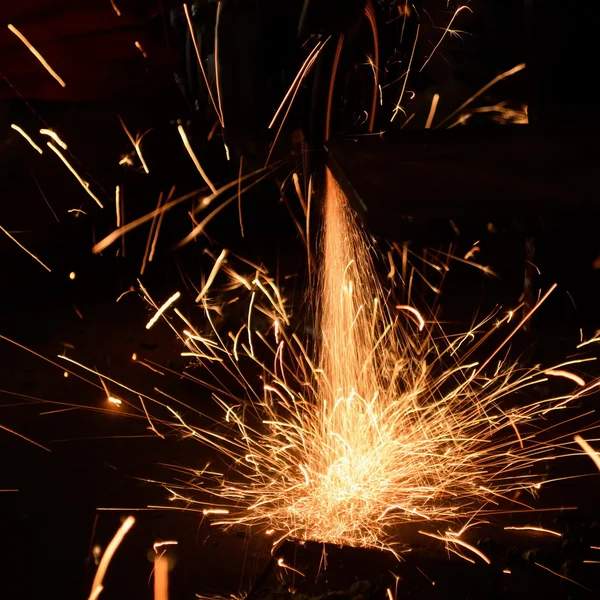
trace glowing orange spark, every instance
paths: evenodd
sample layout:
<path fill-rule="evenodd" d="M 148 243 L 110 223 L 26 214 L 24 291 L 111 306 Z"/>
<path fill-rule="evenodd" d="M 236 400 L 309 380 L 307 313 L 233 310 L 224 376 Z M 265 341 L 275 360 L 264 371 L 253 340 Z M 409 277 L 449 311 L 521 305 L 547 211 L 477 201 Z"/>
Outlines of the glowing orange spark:
<path fill-rule="evenodd" d="M 425 322 L 418 310 L 413 307 L 406 305 L 398 305 L 395 309 L 408 311 L 416 317 L 418 324 L 419 331 L 422 331 L 425 325 Z"/>
<path fill-rule="evenodd" d="M 49 272 L 52 270 L 46 265 L 35 255 L 14 238 L 10 233 L 1 226 L 0 225 L 0 230 L 16 244 L 30 256 Z"/>
<path fill-rule="evenodd" d="M 146 325 L 146 329 L 150 329 L 156 322 L 165 311 L 181 296 L 181 292 L 176 292 L 160 307 L 156 313 L 152 318 Z"/>
<path fill-rule="evenodd" d="M 433 49 L 431 53 L 418 72 L 422 72 L 425 67 L 431 59 L 442 42 L 448 33 L 452 32 L 451 28 L 452 24 L 460 12 L 464 10 L 467 10 L 472 13 L 472 9 L 465 5 L 458 8 L 455 12 L 450 21 L 448 25 L 445 29 L 440 39 Z"/>
<path fill-rule="evenodd" d="M 574 382 L 580 386 L 585 386 L 585 381 L 579 376 L 568 371 L 557 369 L 552 369 L 544 371 L 545 374 L 553 376 L 562 377 L 570 380 Z"/>
<path fill-rule="evenodd" d="M 163 541 L 154 543 L 153 546 L 154 552 L 157 553 L 158 548 L 161 548 L 166 546 L 177 545 L 179 541 L 171 540 L 166 540 L 168 541 Z"/>
<path fill-rule="evenodd" d="M 66 143 L 53 131 L 49 129 L 43 129 L 40 129 L 40 134 L 45 135 L 52 138 L 55 142 L 57 144 L 63 149 L 65 150 L 68 148 Z"/>
<path fill-rule="evenodd" d="M 139 41 L 135 41 L 134 45 L 141 53 L 144 58 L 148 58 L 148 56 Z"/>
<path fill-rule="evenodd" d="M 135 522 L 135 518 L 133 516 L 129 516 L 123 523 L 107 547 L 103 555 L 94 578 L 90 595 L 88 600 L 91 600 L 98 597 L 102 590 L 102 583 L 108 567 L 111 560 L 118 547 Z"/>
<path fill-rule="evenodd" d="M 39 154 L 43 154 L 42 150 L 23 129 L 18 126 L 14 124 L 11 124 L 11 128 L 18 132 L 21 136 L 25 138 L 28 142 Z"/>
<path fill-rule="evenodd" d="M 443 541 L 447 543 L 457 544 L 469 550 L 475 554 L 488 564 L 492 564 L 491 563 L 490 559 L 478 549 L 470 544 L 462 540 L 457 537 L 443 536 L 434 534 L 429 532 L 419 531 L 419 534 Z"/>
<path fill-rule="evenodd" d="M 178 131 L 182 139 L 184 145 L 189 155 L 201 176 L 202 178 L 211 190 L 213 194 L 217 194 L 217 190 L 210 180 L 200 164 L 190 144 L 187 136 L 182 126 L 178 124 Z"/>
<path fill-rule="evenodd" d="M 50 449 L 31 439 L 5 426 L 0 424 L 0 429 L 1 429 L 26 441 L 48 452 L 52 452 Z"/>
<path fill-rule="evenodd" d="M 544 528 L 536 526 L 523 526 L 519 527 L 515 526 L 508 526 L 503 528 L 505 530 L 528 531 L 532 531 L 552 535 L 558 537 L 562 537 L 562 534 L 558 532 Z"/>
<path fill-rule="evenodd" d="M 146 174 L 149 174 L 149 169 L 141 151 L 141 143 L 144 137 L 148 134 L 150 130 L 147 131 L 143 134 L 134 138 L 126 126 L 121 116 L 118 115 L 119 120 L 137 155 L 144 170 Z"/>
<path fill-rule="evenodd" d="M 154 579 L 154 600 L 168 600 L 168 582 L 169 562 L 167 558 L 161 555 L 156 557 L 154 561 L 154 569 L 153 573 Z"/>
<path fill-rule="evenodd" d="M 436 112 L 436 111 L 440 96 L 438 93 L 434 94 L 425 127 L 425 129 L 430 129 Z"/>
<path fill-rule="evenodd" d="M 122 400 L 119 399 L 111 396 L 110 395 L 107 399 L 109 403 L 111 403 L 117 406 L 121 406 L 122 404 Z"/>
<path fill-rule="evenodd" d="M 71 280 L 75 280 L 76 278 L 76 273 L 74 272 L 70 272 L 69 275 L 69 279 Z"/>
<path fill-rule="evenodd" d="M 10 31 L 18 37 L 21 41 L 39 61 L 53 78 L 64 88 L 66 84 L 62 78 L 52 69 L 48 63 L 43 57 L 19 30 L 11 24 L 6 25 Z"/>
<path fill-rule="evenodd" d="M 413 59 L 419 34 L 420 28 L 420 24 L 419 24 L 416 31 L 415 38 L 406 73 L 405 74 L 403 84 L 400 95 L 393 112 L 390 122 L 393 122 L 399 112 L 403 111 L 401 104 L 403 99 L 406 88 L 406 86 L 411 69 Z"/>
<path fill-rule="evenodd" d="M 574 439 L 577 443 L 592 460 L 595 464 L 600 471 L 600 453 L 594 450 L 590 444 L 580 436 L 576 435 Z"/>
<path fill-rule="evenodd" d="M 193 43 L 198 63 L 212 104 L 222 127 L 224 127 L 223 115 L 217 106 L 212 91 L 204 66 L 197 43 L 195 29 L 192 23 L 188 8 L 186 2 L 183 6 L 186 19 L 188 25 L 189 33 Z"/>
<path fill-rule="evenodd" d="M 110 0 L 111 5 L 116 14 L 120 17 L 121 16 L 121 12 L 117 6 L 114 0 Z"/>
<path fill-rule="evenodd" d="M 51 142 L 47 142 L 48 147 L 57 155 L 69 170 L 74 176 L 90 197 L 98 204 L 100 208 L 103 208 L 103 204 L 101 202 L 93 193 L 90 189 L 89 183 L 83 180 L 60 151 L 59 149 L 54 146 Z"/>
<path fill-rule="evenodd" d="M 208 290 L 213 282 L 222 264 L 227 256 L 227 250 L 223 250 L 216 261 L 203 287 L 198 295 L 195 300 L 196 303 L 200 302 L 205 295 Z"/>
<path fill-rule="evenodd" d="M 500 74 L 494 78 L 469 98 L 462 104 L 440 122 L 437 126 L 438 128 L 445 124 L 457 114 L 463 111 L 468 105 L 494 85 L 500 81 L 509 77 L 521 71 L 526 67 L 525 63 L 522 63 Z"/>

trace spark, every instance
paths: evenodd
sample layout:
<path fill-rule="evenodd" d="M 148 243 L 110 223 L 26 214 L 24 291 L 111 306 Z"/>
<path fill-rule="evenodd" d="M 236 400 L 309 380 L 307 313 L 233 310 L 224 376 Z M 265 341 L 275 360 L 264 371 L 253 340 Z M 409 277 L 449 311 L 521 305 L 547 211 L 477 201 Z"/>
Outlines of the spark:
<path fill-rule="evenodd" d="M 139 41 L 135 41 L 134 45 L 140 52 L 142 54 L 143 58 L 147 59 L 148 57 L 147 53 L 145 51 Z"/>
<path fill-rule="evenodd" d="M 190 144 L 187 136 L 182 126 L 178 124 L 178 131 L 182 139 L 184 145 L 189 155 L 201 176 L 210 189 L 213 194 L 217 194 L 217 190 L 210 180 L 200 164 Z"/>
<path fill-rule="evenodd" d="M 167 546 L 177 545 L 179 541 L 171 540 L 166 540 L 168 541 L 163 541 L 154 543 L 153 546 L 154 552 L 157 553 L 158 548 L 161 548 Z"/>
<path fill-rule="evenodd" d="M 600 471 L 600 453 L 594 450 L 590 444 L 580 436 L 578 434 L 573 438 L 576 442 L 584 451 L 591 459 Z"/>
<path fill-rule="evenodd" d="M 44 67 L 48 72 L 63 88 L 66 87 L 66 84 L 62 78 L 52 69 L 48 63 L 43 57 L 27 39 L 18 29 L 11 24 L 6 25 L 10 31 L 17 36 L 20 40 L 30 51 L 38 60 Z"/>
<path fill-rule="evenodd" d="M 194 302 L 199 303 L 203 299 L 206 293 L 212 284 L 222 264 L 225 260 L 228 254 L 227 250 L 223 250 L 216 261 L 208 277 L 206 282 L 196 298 Z"/>
<path fill-rule="evenodd" d="M 35 441 L 9 428 L 5 426 L 0 424 L 0 429 L 1 429 L 26 441 L 48 452 L 52 452 L 50 449 Z"/>
<path fill-rule="evenodd" d="M 77 217 L 79 214 L 83 214 L 85 215 L 87 214 L 84 210 L 80 209 L 70 209 L 66 212 L 71 213 L 75 213 Z"/>
<path fill-rule="evenodd" d="M 504 530 L 529 531 L 532 531 L 552 535 L 558 537 L 562 537 L 562 533 L 536 526 L 519 526 L 521 527 L 513 526 L 504 527 Z"/>
<path fill-rule="evenodd" d="M 58 148 L 51 143 L 52 142 L 47 142 L 48 147 L 56 154 L 74 176 L 90 197 L 97 203 L 100 208 L 103 208 L 103 204 L 101 202 L 93 193 L 90 189 L 89 183 L 83 180 L 68 161 Z"/>
<path fill-rule="evenodd" d="M 485 562 L 489 565 L 491 562 L 489 558 L 485 554 L 475 547 L 468 543 L 462 540 L 457 537 L 447 535 L 445 536 L 437 535 L 429 532 L 419 531 L 420 534 L 429 537 L 443 541 L 447 543 L 459 545 L 469 550 L 475 554 Z"/>
<path fill-rule="evenodd" d="M 71 280 L 75 280 L 76 278 L 76 273 L 74 272 L 70 272 L 69 275 L 69 279 Z"/>
<path fill-rule="evenodd" d="M 539 567 L 564 580 L 574 584 L 581 588 L 594 593 L 592 590 L 582 585 L 576 581 L 557 572 L 537 562 L 534 562 L 535 565 Z"/>
<path fill-rule="evenodd" d="M 107 547 L 102 557 L 93 581 L 90 595 L 88 600 L 91 600 L 98 597 L 103 588 L 102 583 L 111 559 L 127 533 L 135 523 L 135 519 L 133 516 L 129 516 L 123 523 Z"/>
<path fill-rule="evenodd" d="M 545 374 L 553 376 L 562 377 L 570 380 L 574 382 L 580 386 L 585 386 L 585 381 L 579 376 L 568 371 L 563 370 L 559 369 L 552 369 L 544 371 Z"/>
<path fill-rule="evenodd" d="M 37 262 L 49 272 L 52 270 L 45 264 L 34 254 L 26 248 L 10 234 L 7 230 L 0 226 L 0 230 L 10 239 L 16 244 Z"/>
<path fill-rule="evenodd" d="M 141 135 L 137 135 L 135 139 L 126 126 L 121 116 L 119 114 L 118 117 L 123 129 L 131 143 L 135 151 L 146 174 L 149 174 L 149 169 L 141 151 L 141 144 L 144 138 L 149 132 L 151 130 L 148 130 Z"/>
<path fill-rule="evenodd" d="M 107 398 L 108 402 L 120 407 L 122 405 L 122 401 L 121 399 L 110 396 Z"/>
<path fill-rule="evenodd" d="M 419 35 L 420 28 L 420 24 L 419 24 L 416 31 L 415 38 L 408 65 L 405 75 L 402 88 L 400 95 L 393 112 L 390 122 L 393 122 L 399 112 L 404 112 L 401 105 L 404 95 L 408 78 L 410 73 L 415 51 Z"/>
<path fill-rule="evenodd" d="M 154 577 L 154 600 L 168 600 L 168 581 L 169 563 L 168 559 L 161 555 L 155 558 L 154 563 L 154 569 L 153 573 Z"/>
<path fill-rule="evenodd" d="M 152 318 L 146 325 L 146 329 L 148 330 L 157 322 L 160 317 L 174 302 L 178 300 L 181 295 L 182 294 L 178 291 L 171 296 L 158 310 Z"/>
<path fill-rule="evenodd" d="M 116 14 L 120 17 L 121 16 L 121 12 L 114 0 L 110 0 L 111 5 Z"/>
<path fill-rule="evenodd" d="M 11 128 L 16 131 L 35 149 L 39 154 L 43 154 L 42 150 L 32 139 L 23 129 L 18 126 L 14 124 L 11 124 Z"/>
<path fill-rule="evenodd" d="M 433 97 L 431 105 L 429 114 L 426 122 L 425 129 L 430 129 L 436 112 L 438 103 L 439 101 L 440 95 L 436 93 Z"/>
<path fill-rule="evenodd" d="M 217 106 L 212 91 L 204 66 L 197 43 L 195 29 L 192 23 L 187 5 L 185 2 L 183 6 L 186 19 L 188 26 L 190 37 L 192 40 L 198 63 L 212 104 L 222 127 L 224 127 L 224 122 L 223 115 Z"/>
<path fill-rule="evenodd" d="M 514 67 L 500 74 L 494 78 L 469 98 L 462 104 L 439 123 L 436 127 L 437 129 L 446 123 L 458 113 L 465 109 L 468 105 L 484 93 L 495 84 L 521 71 L 526 67 L 525 63 L 520 63 Z"/>
<path fill-rule="evenodd" d="M 448 33 L 452 34 L 455 33 L 451 28 L 452 24 L 461 11 L 466 10 L 472 13 L 472 9 L 465 5 L 458 8 L 455 12 L 450 21 L 448 25 L 445 29 L 440 39 L 433 49 L 431 53 L 418 72 L 422 72 L 425 67 L 429 62 L 435 53 L 438 48 L 441 44 Z"/>
<path fill-rule="evenodd" d="M 408 311 L 416 317 L 418 324 L 419 331 L 422 331 L 425 325 L 425 322 L 418 310 L 413 307 L 406 305 L 398 305 L 395 309 Z"/>
<path fill-rule="evenodd" d="M 302 572 L 296 569 L 285 563 L 283 558 L 279 558 L 277 561 L 277 565 L 282 568 L 286 570 L 289 570 L 298 574 L 302 576 L 306 575 Z"/>
<path fill-rule="evenodd" d="M 66 143 L 53 131 L 49 129 L 46 129 L 42 128 L 39 132 L 40 134 L 45 135 L 52 138 L 53 141 L 59 146 L 63 149 L 65 150 L 68 148 Z"/>

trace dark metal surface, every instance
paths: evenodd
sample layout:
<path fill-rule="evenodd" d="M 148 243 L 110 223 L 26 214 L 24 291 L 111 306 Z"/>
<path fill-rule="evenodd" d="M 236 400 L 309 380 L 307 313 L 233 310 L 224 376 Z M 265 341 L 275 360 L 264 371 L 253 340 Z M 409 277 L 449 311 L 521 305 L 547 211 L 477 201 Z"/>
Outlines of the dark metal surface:
<path fill-rule="evenodd" d="M 596 212 L 599 208 L 596 182 L 599 151 L 594 141 L 596 133 L 588 130 L 547 130 L 524 126 L 516 126 L 485 130 L 461 129 L 400 132 L 393 136 L 333 140 L 328 145 L 328 163 L 357 211 L 363 216 L 372 233 L 386 237 L 412 237 L 421 233 L 421 224 L 435 220 L 466 219 L 488 221 L 499 218 L 514 224 L 513 229 L 525 232 L 535 228 L 541 217 L 577 211 Z"/>

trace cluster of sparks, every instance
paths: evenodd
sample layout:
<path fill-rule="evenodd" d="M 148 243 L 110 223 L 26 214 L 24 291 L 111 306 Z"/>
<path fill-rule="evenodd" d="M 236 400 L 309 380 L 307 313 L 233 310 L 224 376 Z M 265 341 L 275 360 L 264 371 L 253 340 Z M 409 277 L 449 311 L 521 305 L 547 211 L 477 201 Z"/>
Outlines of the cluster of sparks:
<path fill-rule="evenodd" d="M 588 382 L 570 369 L 591 359 L 577 358 L 550 369 L 517 367 L 501 354 L 512 336 L 553 289 L 514 327 L 512 311 L 490 329 L 508 328 L 507 334 L 482 360 L 480 348 L 489 336 L 486 319 L 463 335 L 448 339 L 433 319 L 430 323 L 410 304 L 394 304 L 394 291 L 381 285 L 374 264 L 374 246 L 360 228 L 334 179 L 328 172 L 317 298 L 314 308 L 316 337 L 309 346 L 292 330 L 284 296 L 263 271 L 248 279 L 230 269 L 222 252 L 199 296 L 213 335 L 201 335 L 189 322 L 181 335 L 188 352 L 218 379 L 212 396 L 225 412 L 223 422 L 210 429 L 195 427 L 169 406 L 171 418 L 161 422 L 214 448 L 224 459 L 225 473 L 213 467 L 188 472 L 194 476 L 189 487 L 167 486 L 174 500 L 202 505 L 201 511 L 215 519 L 215 524 L 253 526 L 274 536 L 274 547 L 285 538 L 358 546 L 393 549 L 399 538 L 396 526 L 416 521 L 434 528 L 422 534 L 469 547 L 457 534 L 437 534 L 439 522 L 470 523 L 489 514 L 532 507 L 525 498 L 535 496 L 545 480 L 539 464 L 561 456 L 577 456 L 572 435 L 556 436 L 547 422 L 552 411 L 566 411 L 574 401 L 593 392 L 600 382 Z M 246 325 L 225 339 L 212 324 L 208 287 L 220 269 L 226 272 L 234 288 L 245 287 L 251 297 Z M 552 377 L 564 378 L 573 391 L 508 409 L 503 408 L 515 395 Z M 169 310 L 180 295 L 175 294 L 155 312 L 149 327 Z M 257 311 L 267 318 L 264 327 L 254 325 L 253 314 Z M 258 387 L 250 374 L 258 369 L 261 374 Z"/>

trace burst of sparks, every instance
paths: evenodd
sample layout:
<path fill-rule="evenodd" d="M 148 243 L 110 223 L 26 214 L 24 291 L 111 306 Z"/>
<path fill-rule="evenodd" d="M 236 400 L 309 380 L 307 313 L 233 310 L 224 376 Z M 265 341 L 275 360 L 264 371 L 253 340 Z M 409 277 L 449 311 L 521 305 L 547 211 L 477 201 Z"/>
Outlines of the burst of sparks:
<path fill-rule="evenodd" d="M 19 38 L 19 39 L 39 61 L 53 78 L 64 88 L 66 84 L 62 78 L 55 72 L 44 58 L 36 49 L 18 29 L 11 24 L 6 25 L 10 31 Z"/>
<path fill-rule="evenodd" d="M 379 283 L 372 257 L 374 248 L 358 226 L 342 192 L 328 172 L 316 323 L 320 336 L 314 348 L 307 347 L 297 334 L 286 330 L 291 322 L 283 295 L 263 270 L 251 278 L 236 274 L 221 254 L 213 267 L 212 286 L 220 259 L 219 277 L 231 277 L 231 289 L 250 289 L 248 317 L 228 346 L 213 325 L 204 287 L 199 299 L 215 338 L 200 335 L 186 319 L 182 339 L 201 364 L 218 378 L 217 367 L 240 386 L 237 392 L 228 385 L 213 387 L 213 397 L 224 413 L 222 428 L 198 429 L 167 405 L 172 418 L 161 422 L 216 449 L 235 471 L 229 475 L 189 471 L 203 483 L 190 485 L 211 495 L 214 503 L 199 500 L 203 514 L 216 518 L 215 524 L 258 526 L 273 534 L 275 547 L 286 538 L 393 549 L 395 527 L 407 522 L 462 522 L 503 510 L 498 506 L 517 492 L 535 496 L 544 480 L 543 469 L 537 468 L 567 446 L 539 424 L 552 411 L 566 409 L 572 401 L 591 393 L 600 383 L 579 383 L 575 391 L 503 410 L 501 400 L 561 372 L 567 363 L 547 370 L 514 366 L 497 355 L 550 292 L 478 362 L 473 356 L 498 327 L 485 331 L 486 319 L 458 338 L 446 339 L 435 319 L 426 321 L 412 304 L 391 305 L 390 292 Z M 422 531 L 424 535 L 443 541 L 449 550 L 470 561 L 469 553 L 489 563 L 486 555 L 460 537 L 469 525 L 457 532 Z M 261 369 L 261 387 L 255 387 L 243 367 L 249 361 Z M 193 494 L 182 495 L 168 487 L 175 500 L 193 504 Z M 256 322 L 260 313 L 271 323 L 267 331 Z M 545 529 L 527 526 L 530 530 L 560 535 Z M 519 499 L 522 509 L 531 507 Z M 271 366 L 265 359 L 272 354 Z"/>

